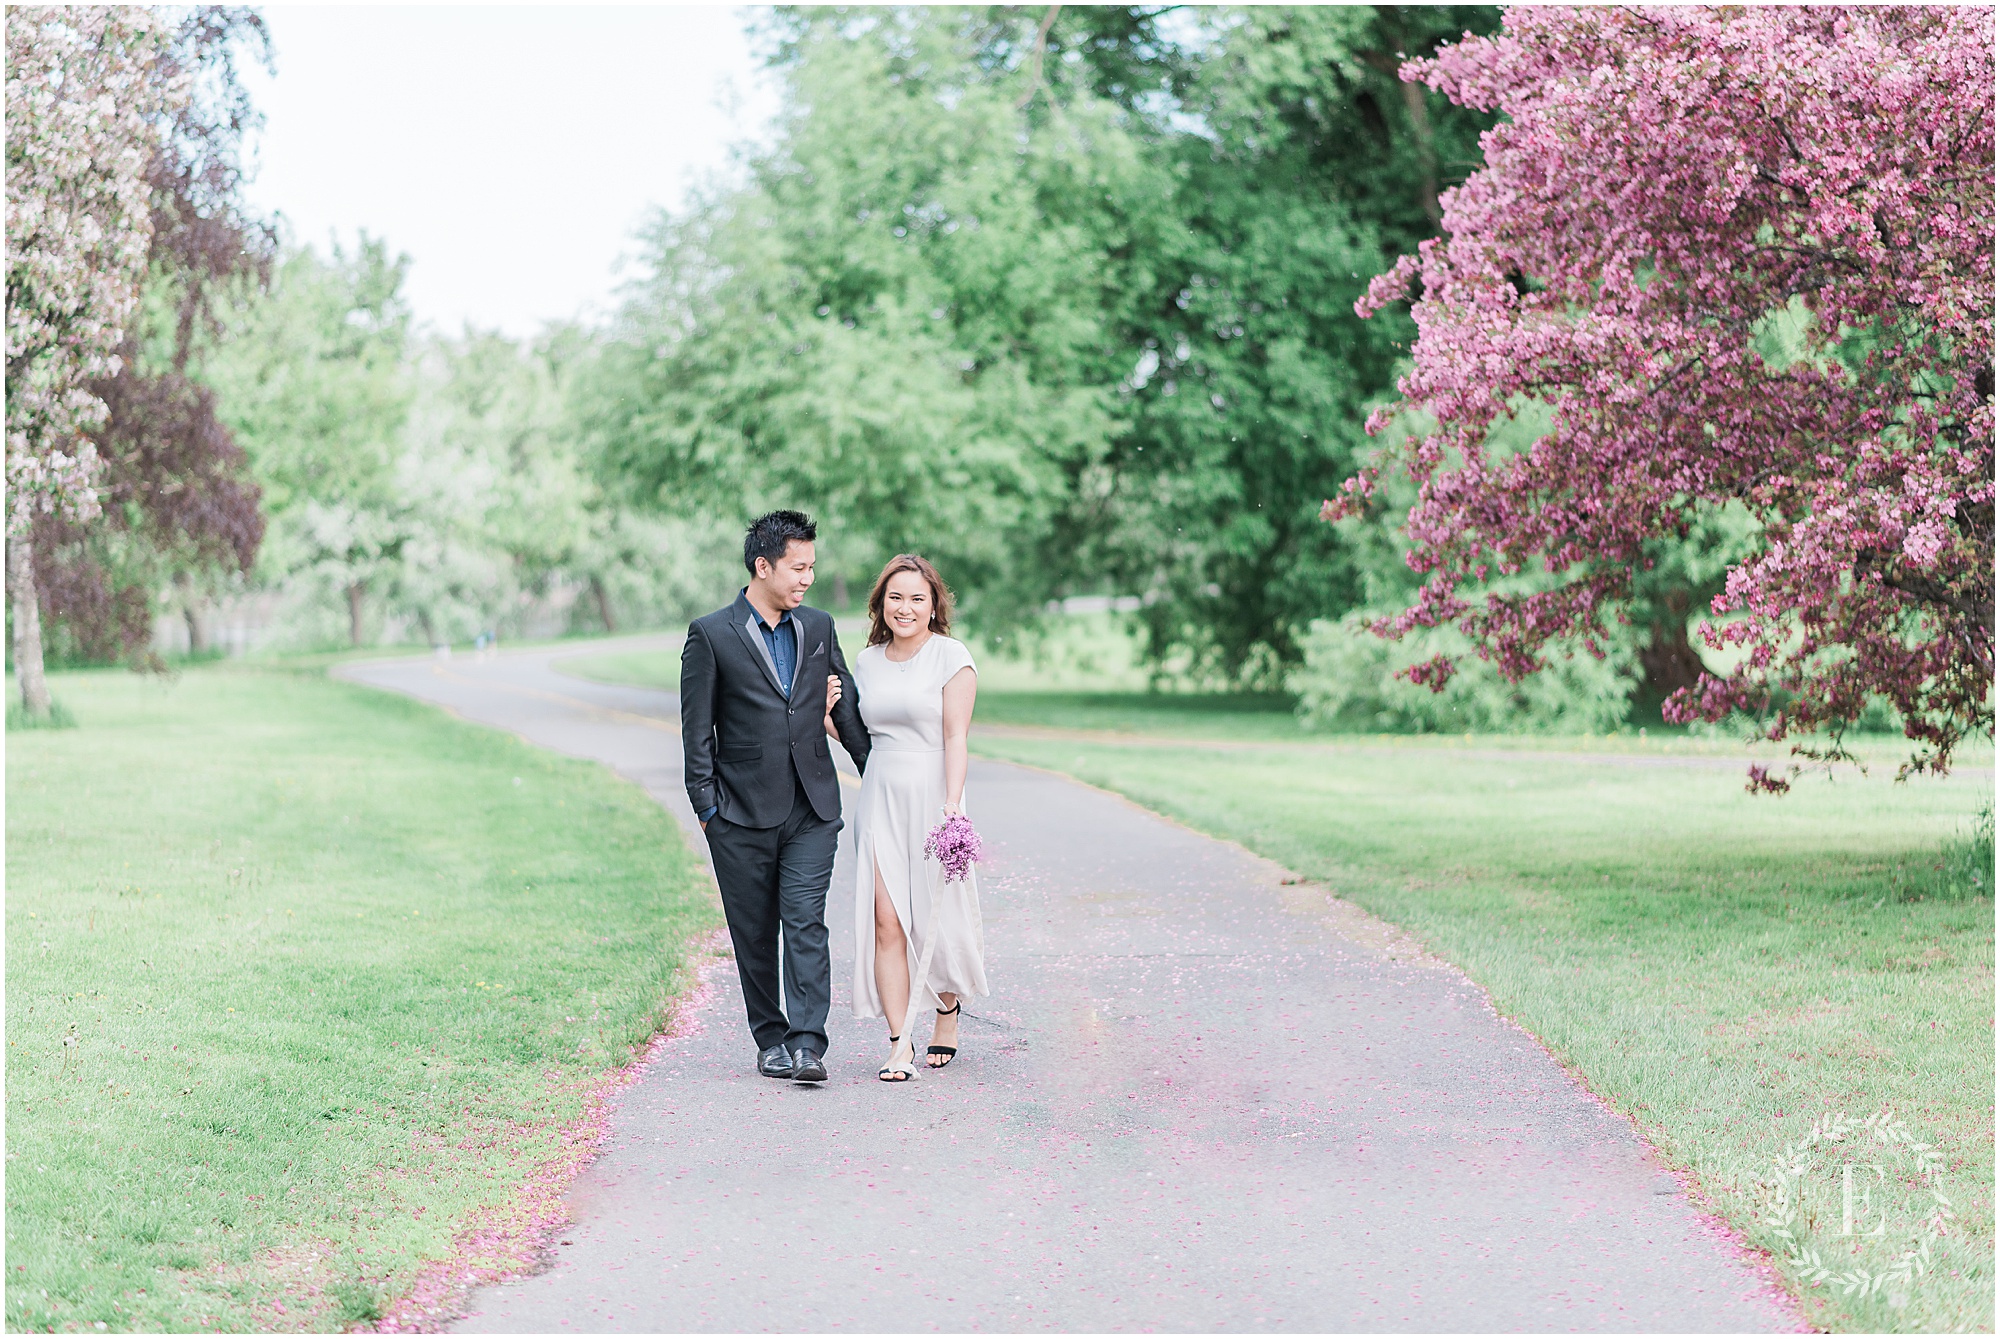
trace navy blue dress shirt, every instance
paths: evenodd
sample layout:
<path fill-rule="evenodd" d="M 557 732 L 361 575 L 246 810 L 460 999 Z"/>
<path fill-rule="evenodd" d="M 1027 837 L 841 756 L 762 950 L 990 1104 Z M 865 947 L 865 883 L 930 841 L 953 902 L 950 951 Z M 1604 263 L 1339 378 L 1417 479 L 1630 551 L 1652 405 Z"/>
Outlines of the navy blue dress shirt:
<path fill-rule="evenodd" d="M 774 627 L 765 625 L 761 617 L 757 619 L 758 628 L 771 654 L 781 686 L 788 697 L 791 693 L 797 660 L 798 640 L 791 610 L 782 611 Z"/>

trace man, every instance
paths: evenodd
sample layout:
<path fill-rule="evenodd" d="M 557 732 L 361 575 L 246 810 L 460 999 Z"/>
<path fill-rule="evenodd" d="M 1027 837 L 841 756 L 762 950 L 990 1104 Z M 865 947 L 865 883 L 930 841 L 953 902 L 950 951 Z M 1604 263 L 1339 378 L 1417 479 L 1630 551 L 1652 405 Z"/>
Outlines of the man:
<path fill-rule="evenodd" d="M 824 729 L 828 676 L 838 676 L 842 691 L 832 719 L 857 768 L 865 768 L 870 744 L 830 615 L 802 604 L 814 576 L 816 527 L 808 516 L 782 509 L 756 519 L 745 534 L 744 563 L 752 578 L 733 604 L 692 622 L 684 648 L 680 693 L 687 791 L 709 843 L 762 1075 L 808 1082 L 824 1082 L 831 975 L 825 906 L 841 824 L 839 785 Z M 778 942 L 784 940 L 784 1008 L 778 1001 Z"/>

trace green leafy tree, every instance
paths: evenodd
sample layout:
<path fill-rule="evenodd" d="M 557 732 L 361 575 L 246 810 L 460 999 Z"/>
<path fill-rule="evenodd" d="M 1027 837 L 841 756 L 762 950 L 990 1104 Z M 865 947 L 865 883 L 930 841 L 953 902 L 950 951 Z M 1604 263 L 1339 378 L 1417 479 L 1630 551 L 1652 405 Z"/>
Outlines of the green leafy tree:
<path fill-rule="evenodd" d="M 1079 89 L 1031 125 L 1019 104 L 1040 89 L 1030 64 L 1034 17 L 975 10 L 898 10 L 784 15 L 780 62 L 790 106 L 777 149 L 748 163 L 748 187 L 712 195 L 685 217 L 665 220 L 648 236 L 651 274 L 591 373 L 598 389 L 584 418 L 600 467 L 656 507 L 740 514 L 780 501 L 815 509 L 825 526 L 828 567 L 859 575 L 894 550 L 921 549 L 940 561 L 972 603 L 996 611 L 1038 603 L 1063 560 L 1057 519 L 1120 425 L 1116 379 L 1131 362 L 1108 335 L 1105 314 L 1130 288 L 1153 286 L 1141 267 L 1170 223 L 1171 180 L 1116 103 Z"/>
<path fill-rule="evenodd" d="M 1177 131 L 1163 147 L 1177 162 L 1176 224 L 1151 268 L 1158 282 L 1128 304 L 1129 341 L 1137 359 L 1125 376 L 1126 427 L 1108 455 L 1110 524 L 1094 528 L 1106 542 L 1092 553 L 1124 588 L 1150 596 L 1142 617 L 1156 661 L 1181 652 L 1192 666 L 1230 680 L 1275 683 L 1298 656 L 1305 627 L 1361 603 L 1366 583 L 1357 555 L 1299 499 L 1355 463 L 1367 448 L 1360 428 L 1372 404 L 1389 392 L 1409 331 L 1360 321 L 1353 306 L 1381 261 L 1435 229 L 1437 190 L 1468 170 L 1486 121 L 1394 76 L 1402 56 L 1498 23 L 1497 8 L 1385 7 L 1229 9 L 1208 13 L 1193 77 L 1183 77 Z"/>
<path fill-rule="evenodd" d="M 572 626 L 617 631 L 623 621 L 645 626 L 698 612 L 730 586 L 739 542 L 733 528 L 705 520 L 632 514 L 584 467 L 570 412 L 572 375 L 589 346 L 585 333 L 559 327 L 528 344 L 478 331 L 426 343 L 418 358 L 418 393 L 398 476 L 406 538 L 387 601 L 390 611 L 414 620 L 432 643 L 511 626 L 530 605 L 570 602 Z"/>
<path fill-rule="evenodd" d="M 410 315 L 400 291 L 408 261 L 365 234 L 351 251 L 334 244 L 325 260 L 309 248 L 295 251 L 278 266 L 268 295 L 246 303 L 200 358 L 200 377 L 217 392 L 225 420 L 245 450 L 263 494 L 268 529 L 256 569 L 259 580 L 319 593 L 336 592 L 345 605 L 350 642 L 362 645 L 366 597 L 385 580 L 400 555 L 396 469 L 414 388 L 407 361 Z"/>
<path fill-rule="evenodd" d="M 788 108 L 776 149 L 746 163 L 748 179 L 650 232 L 650 275 L 592 369 L 582 414 L 598 468 L 654 507 L 739 513 L 786 501 L 822 514 L 833 571 L 861 573 L 890 551 L 919 547 L 943 562 L 987 620 L 1025 614 L 1052 596 L 1109 589 L 1145 596 L 1150 651 L 1237 680 L 1275 680 L 1311 620 L 1352 607 L 1360 584 L 1336 537 L 1299 501 L 1354 465 L 1367 405 L 1390 389 L 1403 332 L 1359 322 L 1352 305 L 1383 260 L 1429 234 L 1439 186 L 1471 161 L 1482 120 L 1393 78 L 1399 55 L 1494 23 L 1494 11 L 1433 9 L 1208 11 L 1190 23 L 1159 10 L 1129 8 L 781 11 L 772 35 Z"/>
<path fill-rule="evenodd" d="M 587 333 L 562 327 L 529 344 L 473 329 L 451 338 L 413 331 L 401 288 L 407 261 L 365 236 L 355 248 L 300 249 L 284 258 L 267 293 L 251 294 L 197 359 L 203 385 L 214 388 L 263 488 L 270 526 L 254 580 L 281 595 L 273 638 L 314 646 L 340 638 L 352 644 L 417 635 L 434 645 L 519 628 L 532 613 L 570 603 L 577 624 L 616 628 L 619 608 L 640 625 L 688 613 L 728 583 L 713 522 L 628 514 L 583 464 L 572 404 L 573 372 L 590 359 Z"/>

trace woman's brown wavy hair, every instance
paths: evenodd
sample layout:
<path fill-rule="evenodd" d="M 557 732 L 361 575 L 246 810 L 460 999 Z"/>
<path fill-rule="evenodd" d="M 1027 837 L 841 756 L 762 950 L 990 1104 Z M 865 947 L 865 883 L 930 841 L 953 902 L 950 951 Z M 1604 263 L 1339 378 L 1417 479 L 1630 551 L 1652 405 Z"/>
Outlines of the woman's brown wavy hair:
<path fill-rule="evenodd" d="M 887 583 L 898 572 L 913 572 L 923 577 L 930 587 L 932 602 L 930 632 L 941 635 L 949 635 L 953 601 L 952 594 L 933 565 L 923 557 L 913 554 L 899 554 L 889 560 L 876 579 L 867 602 L 870 625 L 867 646 L 875 646 L 889 642 L 892 636 L 887 626 L 883 611 Z"/>

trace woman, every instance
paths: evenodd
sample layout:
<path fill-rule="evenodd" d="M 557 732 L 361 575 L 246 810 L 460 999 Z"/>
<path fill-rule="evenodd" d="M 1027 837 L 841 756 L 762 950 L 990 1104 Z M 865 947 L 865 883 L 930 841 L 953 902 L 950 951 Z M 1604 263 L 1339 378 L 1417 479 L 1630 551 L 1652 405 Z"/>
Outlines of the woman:
<path fill-rule="evenodd" d="M 930 947 L 930 968 L 917 989 L 935 1002 L 937 1015 L 926 1063 L 935 1070 L 947 1066 L 956 1054 L 963 997 L 987 995 L 981 921 L 971 872 L 963 887 L 941 885 L 937 863 L 924 855 L 925 836 L 948 814 L 963 812 L 967 733 L 976 695 L 976 669 L 965 645 L 949 636 L 951 596 L 934 567 L 922 557 L 904 554 L 889 560 L 874 584 L 867 606 L 871 622 L 868 643 L 852 665 L 860 713 L 871 735 L 871 749 L 858 806 L 854 1017 L 885 1019 L 899 1029 L 908 1015 L 913 978 L 923 950 Z M 877 1077 L 898 1083 L 915 1077 L 914 1041 L 890 1034 L 891 1053 Z M 838 679 L 829 677 L 826 730 L 837 739 L 830 712 L 841 694 Z"/>

